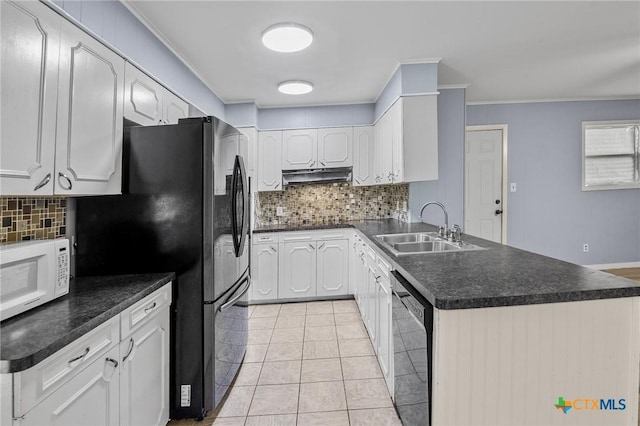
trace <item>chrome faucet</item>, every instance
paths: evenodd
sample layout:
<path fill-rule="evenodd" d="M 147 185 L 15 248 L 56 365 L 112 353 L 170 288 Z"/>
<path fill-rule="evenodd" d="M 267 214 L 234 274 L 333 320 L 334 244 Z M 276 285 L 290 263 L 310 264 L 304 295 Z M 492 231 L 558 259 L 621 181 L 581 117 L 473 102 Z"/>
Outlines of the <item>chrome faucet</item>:
<path fill-rule="evenodd" d="M 445 224 L 444 228 L 439 226 L 439 232 L 440 236 L 444 238 L 448 238 L 449 234 L 448 215 L 445 207 L 442 203 L 435 201 L 431 201 L 426 203 L 421 207 L 420 214 L 420 220 L 422 221 L 423 212 L 427 206 L 431 205 L 435 205 L 439 206 L 442 210 L 444 214 L 444 218 Z"/>

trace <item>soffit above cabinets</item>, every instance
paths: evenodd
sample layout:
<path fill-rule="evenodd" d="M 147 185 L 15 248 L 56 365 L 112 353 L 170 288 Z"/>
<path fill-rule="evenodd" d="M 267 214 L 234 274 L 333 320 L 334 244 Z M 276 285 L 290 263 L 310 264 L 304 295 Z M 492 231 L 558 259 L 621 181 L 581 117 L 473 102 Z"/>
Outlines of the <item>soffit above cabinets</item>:
<path fill-rule="evenodd" d="M 640 2 L 594 2 L 578 1 L 556 2 L 515 2 L 377 1 L 373 2 L 329 1 L 292 2 L 256 1 L 177 1 L 163 2 L 126 0 L 125 4 L 175 51 L 225 103 L 255 101 L 262 107 L 367 103 L 375 100 L 398 65 L 433 58 L 442 58 L 438 72 L 440 85 L 468 84 L 467 102 L 617 98 L 640 96 Z M 265 28 L 282 21 L 297 22 L 311 28 L 314 34 L 314 43 L 303 51 L 289 54 L 273 52 L 263 47 L 260 38 Z M 310 94 L 291 97 L 278 92 L 276 84 L 289 78 L 314 81 L 315 90 Z"/>

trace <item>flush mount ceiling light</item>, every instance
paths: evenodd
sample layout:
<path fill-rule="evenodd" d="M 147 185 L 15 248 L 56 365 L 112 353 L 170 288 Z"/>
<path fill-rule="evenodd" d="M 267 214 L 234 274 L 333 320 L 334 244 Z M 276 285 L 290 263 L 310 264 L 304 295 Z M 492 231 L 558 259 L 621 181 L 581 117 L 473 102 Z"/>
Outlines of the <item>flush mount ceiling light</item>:
<path fill-rule="evenodd" d="M 294 52 L 302 50 L 308 47 L 313 42 L 313 34 L 310 29 L 302 25 L 294 23 L 279 23 L 267 28 L 262 35 L 262 41 L 265 46 L 270 49 L 279 52 Z"/>
<path fill-rule="evenodd" d="M 312 83 L 306 81 L 296 80 L 289 81 L 285 81 L 278 84 L 278 90 L 282 93 L 292 95 L 298 95 L 310 93 L 313 89 Z"/>

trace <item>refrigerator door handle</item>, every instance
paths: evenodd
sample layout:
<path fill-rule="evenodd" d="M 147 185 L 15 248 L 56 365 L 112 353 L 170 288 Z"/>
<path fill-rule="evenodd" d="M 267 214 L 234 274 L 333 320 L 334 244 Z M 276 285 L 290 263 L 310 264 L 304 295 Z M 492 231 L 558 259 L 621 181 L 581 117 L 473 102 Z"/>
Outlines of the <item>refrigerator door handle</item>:
<path fill-rule="evenodd" d="M 238 236 L 237 209 L 238 208 L 236 195 L 238 182 L 238 156 L 236 156 L 234 164 L 232 177 L 231 188 L 231 197 L 232 211 L 231 213 L 232 217 L 231 221 L 232 229 L 232 235 L 234 250 L 236 257 L 240 257 L 240 240 Z"/>
<path fill-rule="evenodd" d="M 245 281 L 245 279 L 249 277 L 249 268 L 247 268 L 242 274 L 240 278 L 234 282 L 231 286 L 227 288 L 232 289 L 234 288 L 240 284 Z M 215 304 L 217 300 L 206 300 L 202 303 L 206 305 Z"/>
<path fill-rule="evenodd" d="M 246 274 L 245 279 L 246 283 L 247 283 L 244 289 L 236 296 L 219 307 L 219 312 L 223 312 L 228 309 L 233 305 L 248 291 L 251 284 L 250 276 Z"/>
<path fill-rule="evenodd" d="M 242 156 L 237 156 L 237 159 L 239 171 L 239 175 L 242 187 L 242 194 L 243 204 L 241 233 L 240 237 L 238 257 L 241 256 L 247 240 L 249 231 L 249 188 L 247 178 L 246 170 Z"/>

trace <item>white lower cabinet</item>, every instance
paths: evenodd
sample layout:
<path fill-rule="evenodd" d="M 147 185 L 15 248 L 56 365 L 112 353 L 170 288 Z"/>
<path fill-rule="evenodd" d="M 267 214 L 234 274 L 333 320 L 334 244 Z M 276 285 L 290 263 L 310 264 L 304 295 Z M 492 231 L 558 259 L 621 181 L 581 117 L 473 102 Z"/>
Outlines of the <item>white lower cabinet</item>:
<path fill-rule="evenodd" d="M 97 359 L 21 418 L 16 423 L 22 426 L 33 425 L 58 425 L 63 426 L 76 425 L 80 426 L 97 425 L 119 425 L 119 403 L 118 399 L 120 378 L 118 370 L 118 347 L 114 347 L 103 357 Z"/>
<path fill-rule="evenodd" d="M 119 352 L 121 357 L 120 378 L 120 425 L 165 425 L 169 418 L 169 344 L 169 310 L 168 306 L 156 315 L 120 343 Z"/>
<path fill-rule="evenodd" d="M 391 394 L 393 394 L 393 377 L 392 356 L 393 352 L 391 315 L 392 311 L 392 296 L 389 279 L 381 275 L 377 282 L 376 295 L 377 327 L 376 325 L 377 335 L 377 343 L 376 352 L 381 370 Z"/>
<path fill-rule="evenodd" d="M 1 375 L 3 411 L 10 405 L 4 402 L 13 399 L 12 410 L 13 426 L 38 425 L 165 425 L 169 419 L 169 321 L 171 297 L 171 284 L 167 284 L 125 310 L 119 315 L 108 320 L 31 368 L 17 373 Z M 3 412 L 0 418 L 4 420 L 10 417 Z"/>
<path fill-rule="evenodd" d="M 252 252 L 252 273 L 251 300 L 270 300 L 278 298 L 278 248 L 277 243 L 267 243 L 265 244 L 254 244 Z"/>
<path fill-rule="evenodd" d="M 318 242 L 317 253 L 317 296 L 343 295 L 348 293 L 349 267 L 349 263 L 348 240 L 345 239 L 341 240 L 335 240 Z"/>
<path fill-rule="evenodd" d="M 281 244 L 283 248 L 279 261 L 280 279 L 278 293 L 278 298 L 292 298 L 311 297 L 316 296 L 316 242 L 312 241 L 302 241 L 300 242 L 285 242 Z"/>

